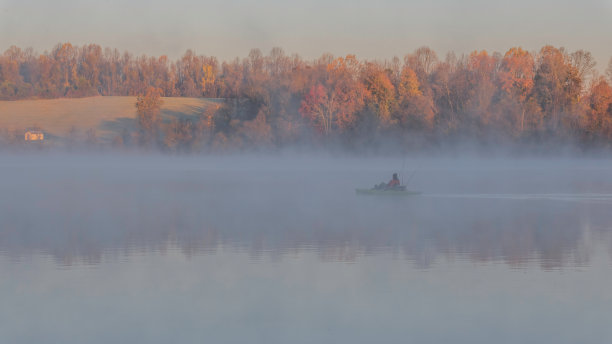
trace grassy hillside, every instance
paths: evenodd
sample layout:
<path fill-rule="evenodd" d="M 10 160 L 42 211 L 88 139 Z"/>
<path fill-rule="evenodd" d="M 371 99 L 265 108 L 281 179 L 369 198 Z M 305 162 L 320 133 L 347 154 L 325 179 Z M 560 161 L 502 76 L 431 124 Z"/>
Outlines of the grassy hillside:
<path fill-rule="evenodd" d="M 129 130 L 135 128 L 136 108 L 135 109 L 136 97 L 103 97 L 99 96 L 85 98 L 6 101 L 0 101 L 0 128 L 11 130 L 22 130 L 30 127 L 39 126 L 50 139 L 60 139 L 65 138 L 73 127 L 81 134 L 92 128 L 96 131 L 97 137 L 104 141 L 110 141 L 125 129 Z M 200 115 L 209 107 L 215 107 L 221 104 L 221 100 L 196 98 L 163 98 L 164 103 L 161 111 L 163 120 Z"/>

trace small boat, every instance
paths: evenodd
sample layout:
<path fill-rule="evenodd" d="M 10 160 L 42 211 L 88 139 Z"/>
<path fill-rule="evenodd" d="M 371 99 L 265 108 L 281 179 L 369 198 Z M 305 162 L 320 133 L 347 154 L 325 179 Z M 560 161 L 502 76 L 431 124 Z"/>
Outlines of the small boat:
<path fill-rule="evenodd" d="M 404 185 L 403 187 L 384 189 L 375 188 L 369 189 L 356 189 L 356 193 L 359 195 L 382 195 L 405 196 L 410 196 L 419 195 L 422 193 L 419 191 L 409 190 L 408 191 Z"/>

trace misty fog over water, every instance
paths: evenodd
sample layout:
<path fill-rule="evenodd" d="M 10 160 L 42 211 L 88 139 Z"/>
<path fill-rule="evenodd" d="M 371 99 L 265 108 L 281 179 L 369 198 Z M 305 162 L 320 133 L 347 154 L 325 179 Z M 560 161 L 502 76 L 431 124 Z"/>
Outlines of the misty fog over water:
<path fill-rule="evenodd" d="M 0 302 L 9 306 L 0 308 L 0 342 L 15 343 L 61 342 L 233 343 L 250 342 L 283 343 L 341 342 L 574 343 L 604 343 L 612 341 L 608 323 L 612 316 L 612 255 L 612 160 L 575 158 L 492 158 L 296 156 L 178 156 L 29 154 L 3 156 L 0 160 Z M 389 180 L 394 172 L 422 195 L 406 197 L 356 195 L 355 188 L 367 188 Z"/>

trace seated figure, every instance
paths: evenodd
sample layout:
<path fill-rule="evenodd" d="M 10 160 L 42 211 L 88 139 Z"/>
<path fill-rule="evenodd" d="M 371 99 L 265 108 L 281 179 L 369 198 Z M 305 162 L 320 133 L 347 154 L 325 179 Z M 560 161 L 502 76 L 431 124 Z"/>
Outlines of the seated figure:
<path fill-rule="evenodd" d="M 375 185 L 374 189 L 381 190 L 391 190 L 401 188 L 397 173 L 394 173 L 391 180 L 387 183 L 382 182 L 382 183 Z"/>

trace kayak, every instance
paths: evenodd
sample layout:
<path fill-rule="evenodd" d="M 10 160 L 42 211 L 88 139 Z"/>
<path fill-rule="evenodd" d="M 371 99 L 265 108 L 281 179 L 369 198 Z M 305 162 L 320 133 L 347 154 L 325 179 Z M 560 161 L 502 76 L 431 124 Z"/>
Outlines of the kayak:
<path fill-rule="evenodd" d="M 406 196 L 410 196 L 419 195 L 422 193 L 418 191 L 406 190 L 395 190 L 373 189 L 356 189 L 356 193 L 358 194 L 365 195 L 383 195 Z"/>

